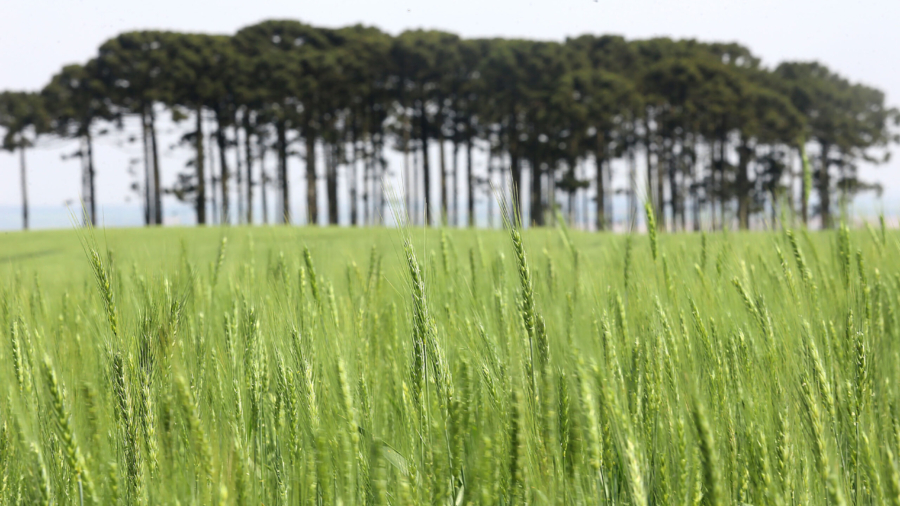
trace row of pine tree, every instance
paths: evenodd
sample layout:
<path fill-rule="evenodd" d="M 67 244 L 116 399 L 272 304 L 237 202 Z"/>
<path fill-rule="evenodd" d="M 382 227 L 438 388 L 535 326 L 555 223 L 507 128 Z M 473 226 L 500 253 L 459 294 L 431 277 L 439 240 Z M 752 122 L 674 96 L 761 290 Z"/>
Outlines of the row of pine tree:
<path fill-rule="evenodd" d="M 86 219 L 96 221 L 94 142 L 98 134 L 116 135 L 127 118 L 140 118 L 144 173 L 139 185 L 147 224 L 162 224 L 164 193 L 194 206 L 197 223 L 254 223 L 259 198 L 274 190 L 278 222 L 292 223 L 290 181 L 299 177 L 306 181 L 306 223 L 338 223 L 339 201 L 348 206 L 352 224 L 378 224 L 385 213 L 384 178 L 399 176 L 405 183 L 406 205 L 427 201 L 419 219 L 424 223 L 475 224 L 476 191 L 490 199 L 490 176 L 502 173 L 529 223 L 540 226 L 560 215 L 574 219 L 577 202 L 591 205 L 576 225 L 603 231 L 613 224 L 613 195 L 628 196 L 623 219 L 633 225 L 640 200 L 652 204 L 661 230 L 694 230 L 735 224 L 748 229 L 752 216 L 776 218 L 786 211 L 829 228 L 839 207 L 859 192 L 879 188 L 857 178 L 859 162 L 882 162 L 899 117 L 880 90 L 850 81 L 817 62 L 787 62 L 770 69 L 742 45 L 661 38 L 630 41 L 618 36 L 583 36 L 559 42 L 499 39 L 465 39 L 447 32 L 414 30 L 393 36 L 372 27 L 320 28 L 296 21 L 278 20 L 247 26 L 231 36 L 154 31 L 126 32 L 106 41 L 86 64 L 65 66 L 40 92 L 5 92 L 0 95 L 0 128 L 4 130 L 3 149 L 21 154 L 25 224 L 27 228 L 26 151 L 42 134 L 80 139 Z M 175 185 L 162 185 L 158 131 L 163 113 L 182 128 L 181 145 L 195 154 L 179 172 Z M 487 158 L 487 171 L 473 172 L 473 149 Z M 305 174 L 291 174 L 288 159 L 296 157 L 306 165 Z M 210 157 L 210 142 L 218 149 L 217 172 Z M 319 200 L 327 203 L 327 220 L 318 217 Z M 388 152 L 403 161 L 402 167 L 390 167 Z M 276 167 L 263 167 L 267 152 L 277 160 Z M 316 191 L 322 177 L 326 196 Z"/>

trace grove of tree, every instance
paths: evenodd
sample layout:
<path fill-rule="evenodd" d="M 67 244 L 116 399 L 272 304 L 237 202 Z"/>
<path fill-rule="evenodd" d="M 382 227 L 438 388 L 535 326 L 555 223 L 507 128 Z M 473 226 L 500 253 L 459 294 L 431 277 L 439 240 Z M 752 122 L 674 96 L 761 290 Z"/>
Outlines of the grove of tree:
<path fill-rule="evenodd" d="M 900 116 L 878 89 L 850 81 L 817 62 L 784 62 L 770 69 L 741 44 L 668 39 L 628 40 L 621 37 L 585 35 L 560 42 L 499 39 L 465 39 L 449 32 L 414 30 L 393 36 L 372 27 L 321 28 L 291 20 L 271 20 L 243 28 L 232 36 L 156 31 L 125 32 L 104 42 L 90 61 L 63 67 L 41 91 L 0 93 L 0 125 L 3 149 L 20 155 L 24 224 L 27 229 L 26 153 L 40 135 L 79 140 L 85 220 L 97 223 L 94 140 L 97 135 L 120 135 L 123 121 L 140 121 L 143 175 L 134 186 L 142 200 L 146 225 L 163 224 L 163 194 L 192 205 L 198 223 L 299 222 L 290 212 L 292 199 L 304 202 L 306 223 L 339 223 L 339 208 L 347 209 L 353 225 L 378 225 L 388 213 L 383 180 L 403 180 L 406 203 L 421 224 L 474 225 L 479 200 L 485 204 L 490 222 L 500 208 L 493 203 L 496 190 L 517 203 L 529 224 L 540 226 L 560 218 L 585 229 L 607 230 L 616 222 L 633 228 L 641 201 L 653 205 L 659 229 L 672 231 L 772 224 L 789 215 L 830 227 L 855 194 L 881 188 L 858 177 L 859 164 L 886 162 Z M 163 167 L 158 125 L 171 118 L 182 131 L 181 146 L 194 154 L 185 166 Z M 291 180 L 305 180 L 305 194 L 291 194 Z M 178 172 L 174 185 L 164 186 L 163 170 Z M 300 173 L 290 170 L 292 158 L 305 166 Z M 327 217 L 319 218 L 319 202 L 327 209 Z M 274 207 L 264 199 L 276 195 Z"/>

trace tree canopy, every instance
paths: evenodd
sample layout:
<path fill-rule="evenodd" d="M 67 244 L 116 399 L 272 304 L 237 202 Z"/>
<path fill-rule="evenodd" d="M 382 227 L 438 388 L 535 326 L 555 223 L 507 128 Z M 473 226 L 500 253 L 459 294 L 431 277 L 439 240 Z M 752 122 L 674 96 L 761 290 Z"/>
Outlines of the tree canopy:
<path fill-rule="evenodd" d="M 392 36 L 372 27 L 321 28 L 293 20 L 271 20 L 249 26 L 230 36 L 156 31 L 125 32 L 104 42 L 89 62 L 64 67 L 41 92 L 0 94 L 0 126 L 7 151 L 29 147 L 35 135 L 48 133 L 81 140 L 85 174 L 83 194 L 93 218 L 95 166 L 91 139 L 101 124 L 120 125 L 129 118 L 141 119 L 145 178 L 138 182 L 148 224 L 162 223 L 162 195 L 170 194 L 194 206 L 198 222 L 253 222 L 254 199 L 275 191 L 278 222 L 291 223 L 291 159 L 304 161 L 306 222 L 338 223 L 339 204 L 347 206 L 353 224 L 377 223 L 386 210 L 380 182 L 390 173 L 403 175 L 409 207 L 425 202 L 419 213 L 424 223 L 475 224 L 476 201 L 493 199 L 489 186 L 511 177 L 512 197 L 530 223 L 541 225 L 562 213 L 584 228 L 606 229 L 618 222 L 633 226 L 639 199 L 653 205 L 660 229 L 685 230 L 736 224 L 747 229 L 753 217 L 775 220 L 787 210 L 818 216 L 823 227 L 832 226 L 835 206 L 876 185 L 858 179 L 859 163 L 884 161 L 885 148 L 896 140 L 897 111 L 888 105 L 881 90 L 847 80 L 818 62 L 785 62 L 770 70 L 744 45 L 661 38 L 630 41 L 618 36 L 585 35 L 560 42 L 501 39 L 465 39 L 448 32 L 413 30 Z M 171 187 L 163 187 L 157 137 L 158 115 L 166 111 L 186 126 L 182 141 L 196 153 Z M 810 152 L 811 181 L 801 177 L 800 152 Z M 403 171 L 388 165 L 388 150 L 402 153 Z M 627 211 L 613 209 L 614 195 L 628 196 Z M 265 167 L 267 151 L 277 154 L 273 177 Z M 806 196 L 814 189 L 816 201 L 808 214 Z M 326 203 L 327 217 L 319 218 L 319 202 Z M 318 181 L 324 180 L 325 195 L 319 195 Z"/>

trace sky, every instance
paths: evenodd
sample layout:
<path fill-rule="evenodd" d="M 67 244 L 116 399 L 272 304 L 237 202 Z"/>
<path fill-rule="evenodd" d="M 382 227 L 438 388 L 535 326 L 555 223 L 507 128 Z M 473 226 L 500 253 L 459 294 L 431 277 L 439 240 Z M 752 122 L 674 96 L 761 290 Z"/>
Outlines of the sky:
<path fill-rule="evenodd" d="M 86 62 L 103 41 L 125 30 L 158 29 L 228 34 L 261 20 L 281 18 L 296 19 L 319 26 L 336 27 L 359 23 L 372 25 L 393 34 L 417 27 L 446 30 L 468 37 L 508 37 L 557 40 L 586 33 L 622 35 L 630 39 L 664 36 L 712 41 L 735 41 L 748 46 L 770 68 L 785 60 L 817 60 L 852 80 L 883 89 L 890 105 L 900 105 L 900 29 L 900 0 L 762 0 L 746 1 L 724 0 L 459 0 L 298 0 L 232 1 L 157 0 L 140 2 L 115 0 L 32 0 L 19 2 L 5 1 L 0 16 L 0 90 L 38 90 L 65 64 Z M 65 202 L 77 202 L 80 184 L 79 161 L 61 159 L 61 155 L 77 150 L 77 143 L 47 139 L 27 154 L 30 205 L 64 216 Z M 133 215 L 140 219 L 139 200 L 127 196 L 134 178 L 127 171 L 132 160 L 140 155 L 140 145 L 126 143 L 120 134 L 99 139 L 96 154 L 99 203 L 112 214 Z M 18 158 L 0 152 L 0 229 L 16 228 L 21 199 Z M 863 205 L 895 215 L 900 211 L 900 157 L 888 164 L 863 168 L 862 177 L 882 182 L 886 192 L 881 200 L 866 199 Z M 167 150 L 163 157 L 164 168 L 181 167 L 189 152 L 184 148 Z M 168 142 L 173 144 L 178 132 L 169 125 Z M 172 222 L 177 221 L 183 213 L 172 207 Z M 136 133 L 138 125 L 126 126 Z"/>

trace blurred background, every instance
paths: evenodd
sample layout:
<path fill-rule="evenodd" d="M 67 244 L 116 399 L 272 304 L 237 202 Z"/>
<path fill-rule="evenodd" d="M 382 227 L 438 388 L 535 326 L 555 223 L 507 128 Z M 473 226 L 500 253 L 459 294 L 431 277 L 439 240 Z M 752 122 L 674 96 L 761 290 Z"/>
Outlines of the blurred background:
<path fill-rule="evenodd" d="M 64 228 L 86 220 L 107 226 L 267 223 L 366 225 L 391 224 L 390 197 L 408 206 L 414 223 L 500 226 L 496 194 L 517 200 L 526 223 L 543 226 L 559 219 L 584 230 L 640 228 L 643 203 L 653 204 L 664 230 L 771 228 L 781 220 L 806 221 L 815 228 L 885 216 L 894 224 L 900 208 L 900 162 L 889 157 L 896 144 L 900 67 L 899 3 L 895 1 L 695 1 L 689 2 L 582 0 L 536 1 L 397 1 L 137 2 L 36 0 L 5 5 L 0 20 L 0 113 L 0 230 L 20 230 L 26 223 L 31 228 Z"/>

